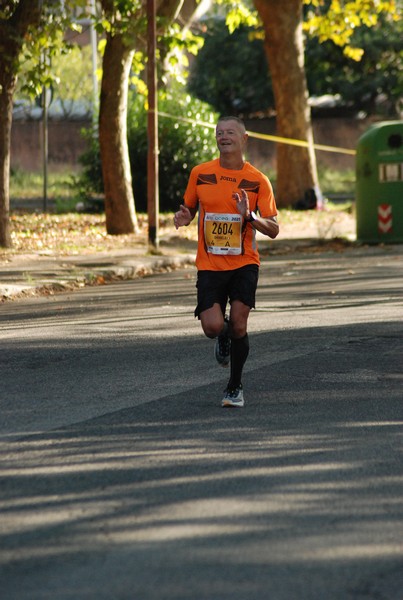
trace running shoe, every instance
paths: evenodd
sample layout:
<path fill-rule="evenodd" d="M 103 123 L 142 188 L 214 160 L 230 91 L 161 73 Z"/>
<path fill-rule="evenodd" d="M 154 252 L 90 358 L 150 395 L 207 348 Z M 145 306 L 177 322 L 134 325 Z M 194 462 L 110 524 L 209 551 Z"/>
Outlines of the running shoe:
<path fill-rule="evenodd" d="M 228 387 L 225 391 L 225 395 L 222 401 L 222 407 L 244 407 L 244 403 L 243 388 L 241 383 L 237 388 L 229 389 Z"/>
<path fill-rule="evenodd" d="M 231 342 L 229 334 L 229 329 L 228 324 L 223 333 L 222 333 L 216 338 L 214 351 L 215 357 L 218 363 L 223 367 L 228 367 L 230 360 L 230 356 Z M 228 323 L 227 318 L 226 321 Z"/>

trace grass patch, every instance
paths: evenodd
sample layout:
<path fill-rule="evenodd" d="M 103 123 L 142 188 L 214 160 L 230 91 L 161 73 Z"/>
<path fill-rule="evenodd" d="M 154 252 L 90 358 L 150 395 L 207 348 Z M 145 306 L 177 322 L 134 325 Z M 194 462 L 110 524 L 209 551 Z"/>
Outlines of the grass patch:
<path fill-rule="evenodd" d="M 71 209 L 78 200 L 82 198 L 82 189 L 80 188 L 79 169 L 71 169 L 67 170 L 48 171 L 48 197 L 57 203 L 56 212 L 65 212 Z M 353 169 L 341 171 L 319 167 L 319 181 L 323 194 L 330 197 L 339 195 L 355 197 L 355 173 Z M 39 172 L 28 172 L 17 169 L 11 171 L 10 182 L 10 198 L 43 198 L 43 174 Z M 271 178 L 275 181 L 276 173 L 270 173 Z"/>
<path fill-rule="evenodd" d="M 44 191 L 44 181 L 42 172 L 33 172 L 23 171 L 19 169 L 12 169 L 10 176 L 10 198 L 27 199 L 42 198 Z M 48 172 L 47 176 L 48 180 L 47 190 L 48 198 L 57 201 L 61 199 L 73 201 L 77 196 L 77 191 L 75 183 L 77 172 L 70 169 L 53 172 Z"/>
<path fill-rule="evenodd" d="M 342 171 L 336 171 L 331 169 L 320 167 L 318 170 L 318 176 L 323 195 L 331 197 L 339 195 L 346 196 L 350 196 L 353 200 L 355 193 L 355 173 L 353 169 L 350 169 Z"/>

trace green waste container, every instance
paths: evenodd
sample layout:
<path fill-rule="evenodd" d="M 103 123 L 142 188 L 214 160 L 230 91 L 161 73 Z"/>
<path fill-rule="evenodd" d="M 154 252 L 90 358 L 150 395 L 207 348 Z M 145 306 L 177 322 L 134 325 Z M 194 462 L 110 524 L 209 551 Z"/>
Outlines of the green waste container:
<path fill-rule="evenodd" d="M 360 138 L 357 145 L 356 162 L 356 214 L 357 240 L 362 242 L 375 243 L 390 243 L 403 242 L 403 121 L 390 121 L 378 123 L 369 128 Z"/>

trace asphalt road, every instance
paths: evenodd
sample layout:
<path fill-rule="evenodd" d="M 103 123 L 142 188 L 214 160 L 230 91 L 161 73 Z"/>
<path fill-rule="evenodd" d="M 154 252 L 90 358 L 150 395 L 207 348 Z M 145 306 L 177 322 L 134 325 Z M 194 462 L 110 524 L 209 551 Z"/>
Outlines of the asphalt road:
<path fill-rule="evenodd" d="M 0 595 L 2 600 L 401 600 L 403 596 L 402 434 L 403 414 L 403 246 L 266 257 L 262 265 L 257 308 L 250 317 L 251 352 L 244 375 L 245 409 L 220 409 L 220 399 L 229 374 L 214 363 L 212 342 L 201 335 L 199 323 L 193 317 L 195 272 L 190 269 L 44 298 L 6 303 L 0 307 L 1 420 L 0 425 Z"/>

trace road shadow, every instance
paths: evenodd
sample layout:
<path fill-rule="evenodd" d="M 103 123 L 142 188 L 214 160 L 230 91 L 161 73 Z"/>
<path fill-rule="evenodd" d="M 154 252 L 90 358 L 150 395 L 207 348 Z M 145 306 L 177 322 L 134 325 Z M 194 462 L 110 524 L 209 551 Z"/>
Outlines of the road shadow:
<path fill-rule="evenodd" d="M 244 378 L 248 401 L 245 410 L 222 410 L 215 400 L 218 386 L 210 380 L 179 393 L 171 392 L 143 405 L 117 410 L 66 427 L 2 443 L 0 567 L 3 594 L 7 600 L 81 599 L 206 600 L 364 599 L 369 597 L 399 600 L 402 587 L 402 503 L 401 433 L 403 421 L 401 321 L 298 329 L 292 332 L 272 331 L 254 335 L 254 346 L 259 350 Z M 60 370 L 60 390 L 73 372 L 68 366 L 87 356 L 81 346 L 72 344 L 67 348 L 53 348 L 55 358 L 63 353 L 64 366 Z M 176 339 L 170 339 L 158 350 L 155 341 L 142 340 L 142 352 L 154 352 L 155 367 L 174 353 Z M 129 339 L 122 353 L 110 346 L 111 372 L 124 372 L 133 356 L 128 351 Z M 40 361 L 41 347 L 24 348 Z M 75 395 L 85 384 L 79 378 L 70 389 Z M 193 349 L 193 336 L 187 350 Z M 184 359 L 187 369 L 192 361 Z"/>

